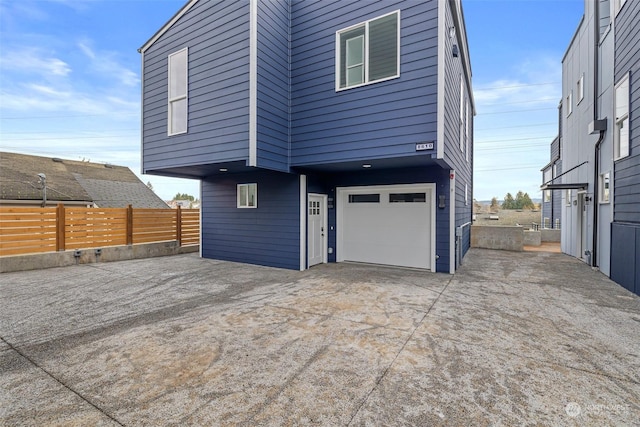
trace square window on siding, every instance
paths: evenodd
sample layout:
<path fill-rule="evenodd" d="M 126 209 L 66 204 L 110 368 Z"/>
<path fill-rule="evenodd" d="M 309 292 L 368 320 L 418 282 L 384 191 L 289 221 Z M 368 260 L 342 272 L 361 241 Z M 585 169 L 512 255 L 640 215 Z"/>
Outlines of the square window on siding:
<path fill-rule="evenodd" d="M 187 97 L 188 87 L 188 48 L 173 53 L 168 56 L 168 135 L 175 135 L 187 132 L 188 101 Z"/>
<path fill-rule="evenodd" d="M 609 172 L 600 175 L 599 184 L 599 203 L 609 203 L 610 199 L 610 176 Z"/>
<path fill-rule="evenodd" d="M 399 76 L 399 43 L 400 11 L 396 11 L 389 14 L 367 21 L 337 32 L 336 37 L 336 91 L 394 78 Z"/>
<path fill-rule="evenodd" d="M 257 183 L 250 183 L 246 184 L 237 184 L 237 208 L 257 208 Z"/>
<path fill-rule="evenodd" d="M 614 142 L 614 159 L 617 160 L 629 156 L 630 152 L 629 145 L 629 73 L 615 86 L 615 119 Z"/>

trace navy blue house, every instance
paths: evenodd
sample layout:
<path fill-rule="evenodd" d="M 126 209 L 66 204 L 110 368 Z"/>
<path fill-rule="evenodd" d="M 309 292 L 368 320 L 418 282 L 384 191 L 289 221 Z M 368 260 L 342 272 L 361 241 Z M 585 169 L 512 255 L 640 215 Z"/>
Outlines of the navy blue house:
<path fill-rule="evenodd" d="M 251 0 L 191 0 L 140 49 L 142 56 L 142 156 L 144 173 L 201 180 L 202 222 L 201 249 L 202 257 L 302 270 L 319 263 L 349 261 L 402 266 L 453 273 L 470 246 L 474 109 L 468 48 L 460 0 L 351 1 Z"/>

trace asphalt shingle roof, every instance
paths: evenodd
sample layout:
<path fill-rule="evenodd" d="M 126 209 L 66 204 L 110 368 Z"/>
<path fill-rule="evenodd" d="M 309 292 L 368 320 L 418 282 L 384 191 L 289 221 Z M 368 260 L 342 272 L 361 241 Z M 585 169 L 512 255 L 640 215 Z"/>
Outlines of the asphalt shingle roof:
<path fill-rule="evenodd" d="M 46 174 L 47 200 L 64 202 L 68 201 L 94 203 L 100 207 L 125 207 L 130 204 L 137 208 L 168 208 L 168 206 L 127 167 L 87 162 L 12 153 L 0 152 L 0 200 L 42 200 L 42 187 L 39 182 L 38 173 Z"/>

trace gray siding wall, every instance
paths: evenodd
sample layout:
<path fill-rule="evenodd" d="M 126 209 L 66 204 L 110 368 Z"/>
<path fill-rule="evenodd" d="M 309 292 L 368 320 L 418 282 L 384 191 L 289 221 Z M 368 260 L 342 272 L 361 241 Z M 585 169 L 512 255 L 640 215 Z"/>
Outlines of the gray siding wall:
<path fill-rule="evenodd" d="M 290 34 L 289 1 L 270 1 L 266 2 L 258 2 L 258 24 L 257 99 L 257 166 L 264 168 L 282 171 L 288 171 L 289 161 L 289 110 L 290 78 L 289 73 L 290 51 L 289 46 Z"/>
<path fill-rule="evenodd" d="M 432 141 L 436 139 L 437 41 L 437 1 L 361 2 L 347 2 L 335 0 L 316 1 L 292 1 L 292 121 L 291 125 L 292 151 L 291 166 L 329 163 L 341 161 L 409 156 L 417 155 L 414 143 Z M 335 39 L 337 31 L 399 9 L 401 10 L 400 78 L 342 91 L 335 92 Z"/>
<path fill-rule="evenodd" d="M 248 159 L 249 75 L 249 3 L 245 1 L 235 2 L 223 2 L 199 1 L 185 14 L 143 54 L 143 173 L 173 167 Z M 167 119 L 168 55 L 185 47 L 189 47 L 188 72 L 188 133 L 169 137 L 167 133 Z"/>
<path fill-rule="evenodd" d="M 445 45 L 445 56 L 444 119 L 444 159 L 456 172 L 455 206 L 455 226 L 459 227 L 472 220 L 473 183 L 472 178 L 473 152 L 473 115 L 470 116 L 471 122 L 468 136 L 470 144 L 463 143 L 464 151 L 460 147 L 461 142 L 460 135 L 460 110 L 461 102 L 466 103 L 468 110 L 472 108 L 470 100 L 472 95 L 464 75 L 461 57 L 463 52 L 460 48 L 459 30 L 454 38 L 447 37 L 444 41 Z M 449 2 L 443 2 L 446 10 L 445 21 L 446 29 L 455 25 Z M 464 255 L 470 244 L 470 234 L 467 234 L 462 244 Z M 460 52 L 458 58 L 451 55 L 453 44 L 457 44 Z M 460 95 L 460 83 L 461 75 L 465 83 L 464 100 Z M 462 126 L 467 129 L 467 114 L 462 121 Z M 468 190 L 468 198 L 465 204 L 465 184 Z"/>
<path fill-rule="evenodd" d="M 640 223 L 640 83 L 640 32 L 638 28 L 638 18 L 640 14 L 640 1 L 627 1 L 616 17 L 615 26 L 615 83 L 619 82 L 623 76 L 630 72 L 630 156 L 615 163 L 614 186 L 614 221 Z"/>
<path fill-rule="evenodd" d="M 299 176 L 269 171 L 256 171 L 252 173 L 230 175 L 223 179 L 205 179 L 202 183 L 202 257 L 294 269 L 299 269 L 300 227 Z M 257 183 L 257 209 L 237 208 L 237 183 Z"/>

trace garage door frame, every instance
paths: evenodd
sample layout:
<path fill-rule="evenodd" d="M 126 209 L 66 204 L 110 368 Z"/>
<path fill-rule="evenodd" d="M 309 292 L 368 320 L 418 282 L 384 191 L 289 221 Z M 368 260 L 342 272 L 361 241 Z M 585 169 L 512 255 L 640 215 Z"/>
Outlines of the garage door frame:
<path fill-rule="evenodd" d="M 337 248 L 336 261 L 338 262 L 345 261 L 344 256 L 343 231 L 344 223 L 344 204 L 343 200 L 345 193 L 352 194 L 365 194 L 380 191 L 413 192 L 425 191 L 430 205 L 430 210 L 431 224 L 426 225 L 430 228 L 430 270 L 435 273 L 436 269 L 436 183 L 418 183 L 414 184 L 403 184 L 362 186 L 340 187 L 336 187 L 336 223 L 337 229 L 336 244 Z"/>

